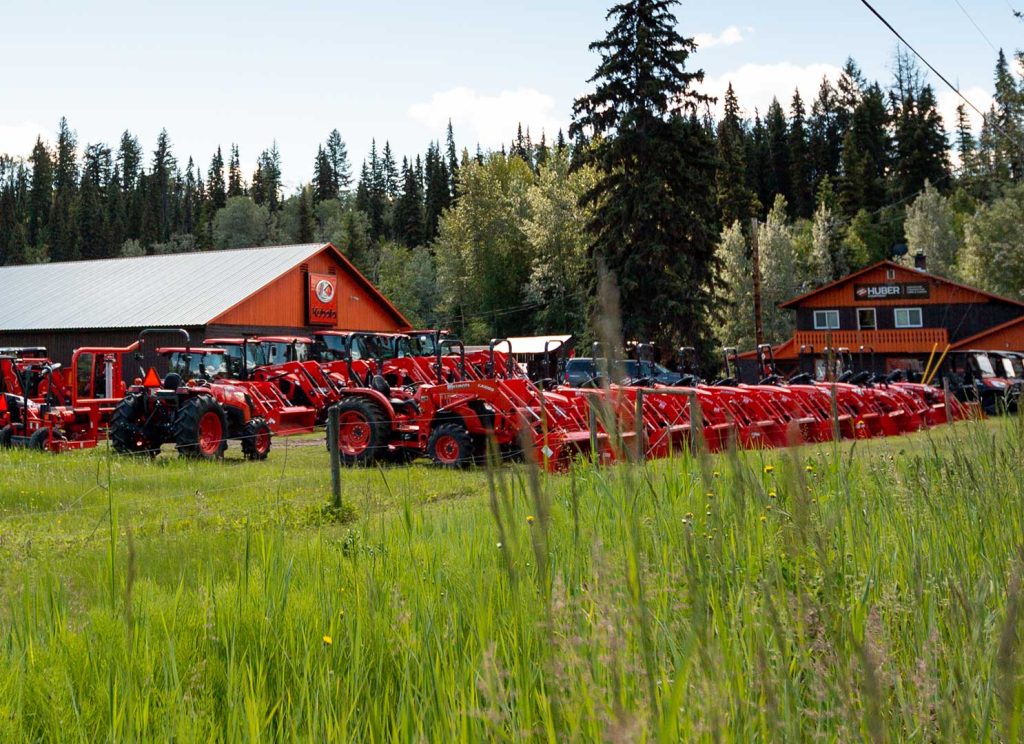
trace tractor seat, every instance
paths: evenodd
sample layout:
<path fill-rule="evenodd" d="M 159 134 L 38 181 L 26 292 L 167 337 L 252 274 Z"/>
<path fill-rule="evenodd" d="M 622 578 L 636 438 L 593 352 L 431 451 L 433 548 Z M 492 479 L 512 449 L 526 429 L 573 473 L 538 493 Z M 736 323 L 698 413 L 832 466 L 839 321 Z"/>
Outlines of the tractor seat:
<path fill-rule="evenodd" d="M 396 411 L 405 410 L 412 410 L 418 412 L 419 409 L 414 399 L 396 398 L 392 396 L 391 386 L 383 376 L 377 374 L 372 377 L 370 381 L 370 387 L 381 394 L 388 399 L 392 406 Z"/>
<path fill-rule="evenodd" d="M 170 372 L 165 376 L 161 384 L 162 389 L 167 390 L 176 390 L 182 385 L 182 379 L 179 373 Z"/>

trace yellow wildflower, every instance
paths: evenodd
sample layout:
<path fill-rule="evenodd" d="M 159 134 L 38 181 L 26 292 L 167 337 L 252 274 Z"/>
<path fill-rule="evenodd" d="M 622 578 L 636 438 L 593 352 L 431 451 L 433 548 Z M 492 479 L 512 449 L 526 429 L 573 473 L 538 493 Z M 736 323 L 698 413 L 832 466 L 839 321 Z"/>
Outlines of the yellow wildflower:
<path fill-rule="evenodd" d="M 526 519 L 528 523 L 529 524 L 533 524 L 535 520 L 534 516 L 532 515 L 528 515 Z"/>
<path fill-rule="evenodd" d="M 327 646 L 331 646 L 333 642 L 331 636 L 329 635 L 324 635 L 322 639 L 324 645 Z"/>
<path fill-rule="evenodd" d="M 773 465 L 765 465 L 763 471 L 765 474 L 769 474 L 773 473 L 775 469 Z"/>

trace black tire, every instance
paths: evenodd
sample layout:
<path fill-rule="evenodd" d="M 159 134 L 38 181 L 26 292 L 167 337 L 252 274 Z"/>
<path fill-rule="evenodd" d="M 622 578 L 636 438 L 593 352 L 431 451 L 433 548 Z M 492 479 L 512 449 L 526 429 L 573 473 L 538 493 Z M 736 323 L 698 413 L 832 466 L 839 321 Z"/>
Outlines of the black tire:
<path fill-rule="evenodd" d="M 380 405 L 367 398 L 359 397 L 351 397 L 339 404 L 339 425 L 338 440 L 341 462 L 347 466 L 368 465 L 388 454 L 391 425 L 386 412 Z"/>
<path fill-rule="evenodd" d="M 121 454 L 155 456 L 159 453 L 161 442 L 144 428 L 145 408 L 144 393 L 130 393 L 118 403 L 111 417 L 108 428 L 108 437 L 115 452 Z"/>
<path fill-rule="evenodd" d="M 250 420 L 243 429 L 241 446 L 245 459 L 259 461 L 267 459 L 271 446 L 272 433 L 269 426 L 263 418 L 256 417 Z"/>
<path fill-rule="evenodd" d="M 44 451 L 48 442 L 50 434 L 50 429 L 46 427 L 35 430 L 30 436 L 27 447 L 32 450 Z"/>
<path fill-rule="evenodd" d="M 0 448 L 7 449 L 11 447 L 13 432 L 12 426 L 8 425 L 0 428 Z"/>
<path fill-rule="evenodd" d="M 190 458 L 211 460 L 222 458 L 227 446 L 227 420 L 222 407 L 210 394 L 200 394 L 181 405 L 176 414 L 173 425 L 175 446 L 180 455 Z"/>
<path fill-rule="evenodd" d="M 437 426 L 431 433 L 427 447 L 427 454 L 434 463 L 439 466 L 452 469 L 461 469 L 473 464 L 475 455 L 473 439 L 464 425 L 457 423 L 445 423 Z"/>

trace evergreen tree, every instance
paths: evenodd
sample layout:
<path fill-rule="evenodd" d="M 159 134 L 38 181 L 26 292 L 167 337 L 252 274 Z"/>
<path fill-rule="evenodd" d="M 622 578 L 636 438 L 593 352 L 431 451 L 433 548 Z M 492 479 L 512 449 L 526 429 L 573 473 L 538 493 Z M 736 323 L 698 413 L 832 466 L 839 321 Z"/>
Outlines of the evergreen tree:
<path fill-rule="evenodd" d="M 777 98 L 773 98 L 767 113 L 765 122 L 767 147 L 769 160 L 768 179 L 768 190 L 772 197 L 767 203 L 773 203 L 775 195 L 782 194 L 788 202 L 792 201 L 791 177 L 792 167 L 789 149 L 789 130 L 785 114 Z"/>
<path fill-rule="evenodd" d="M 105 144 L 89 144 L 85 149 L 80 183 L 74 209 L 77 242 L 76 257 L 83 259 L 94 259 L 103 258 L 114 254 L 115 246 L 111 244 L 108 229 L 106 206 L 104 202 L 112 166 L 111 151 Z"/>
<path fill-rule="evenodd" d="M 312 186 L 306 185 L 301 190 L 298 196 L 297 225 L 295 240 L 301 244 L 312 243 L 315 238 L 316 224 L 314 206 L 314 195 Z"/>
<path fill-rule="evenodd" d="M 187 235 L 194 235 L 199 231 L 204 202 L 210 200 L 211 212 L 226 205 L 226 189 L 224 181 L 223 160 L 219 146 L 215 158 L 215 163 L 211 165 L 209 177 L 211 181 L 215 177 L 219 176 L 220 181 L 219 185 L 206 184 L 205 189 L 201 179 L 197 178 L 195 164 L 190 156 L 188 160 L 181 191 L 181 213 L 177 232 Z M 223 202 L 218 206 L 215 200 L 218 195 L 223 197 Z"/>
<path fill-rule="evenodd" d="M 121 247 L 127 238 L 126 209 L 120 166 L 115 162 L 111 171 L 111 176 L 106 189 L 106 215 L 109 244 L 107 255 L 112 256 L 118 255 Z"/>
<path fill-rule="evenodd" d="M 795 216 L 809 218 L 814 208 L 813 164 L 811 158 L 805 120 L 805 111 L 803 101 L 797 89 L 792 99 L 788 143 L 790 162 L 790 186 L 792 194 L 792 205 Z"/>
<path fill-rule="evenodd" d="M 560 127 L 556 138 L 555 149 L 556 152 L 561 153 L 566 152 L 568 147 L 564 133 Z"/>
<path fill-rule="evenodd" d="M 774 181 L 767 130 L 758 112 L 755 110 L 754 122 L 750 132 L 746 139 L 746 180 L 748 188 L 756 197 L 756 202 L 759 206 L 759 212 L 767 205 L 773 203 L 774 197 L 773 185 Z M 728 229 L 728 223 L 722 222 Z"/>
<path fill-rule="evenodd" d="M 1024 177 L 1024 155 L 1021 144 L 1024 140 L 1021 135 L 1024 116 L 1024 100 L 1013 75 L 1010 71 L 1005 53 L 1000 49 L 998 53 L 994 84 L 995 113 L 994 128 L 1000 133 L 995 143 L 995 147 L 999 153 L 999 160 L 1006 164 L 1009 178 L 1016 183 Z"/>
<path fill-rule="evenodd" d="M 256 204 L 267 207 L 271 214 L 277 211 L 281 204 L 281 168 L 279 151 L 275 140 L 270 148 L 263 151 L 257 159 L 256 169 L 252 179 L 252 196 Z"/>
<path fill-rule="evenodd" d="M 545 132 L 542 130 L 541 138 L 539 143 L 536 148 L 535 157 L 535 161 L 538 171 L 546 165 L 550 156 L 550 151 L 546 141 Z"/>
<path fill-rule="evenodd" d="M 817 97 L 812 105 L 811 114 L 809 121 L 809 144 L 812 174 L 812 183 L 816 185 L 825 177 L 835 179 L 839 176 L 843 132 L 840 125 L 840 103 L 835 89 L 827 78 L 823 78 Z"/>
<path fill-rule="evenodd" d="M 228 194 L 225 180 L 224 167 L 224 162 L 220 145 L 216 151 L 211 160 L 206 183 L 207 196 L 214 210 L 222 208 L 226 205 Z M 192 161 L 190 157 L 188 165 L 192 166 Z M 193 174 L 193 185 L 195 179 Z"/>
<path fill-rule="evenodd" d="M 351 182 L 351 168 L 349 163 L 346 145 L 337 129 L 333 129 L 328 135 L 325 150 L 332 174 L 333 174 L 334 192 L 331 198 L 336 198 L 349 189 Z"/>
<path fill-rule="evenodd" d="M 41 137 L 38 137 L 29 159 L 32 167 L 31 187 L 28 199 L 28 224 L 27 239 L 30 246 L 39 250 L 48 243 L 48 228 L 53 196 L 53 164 L 50 153 Z"/>
<path fill-rule="evenodd" d="M 397 240 L 409 247 L 421 246 L 425 241 L 424 211 L 422 187 L 414 167 L 410 166 L 407 160 L 403 158 L 402 171 L 403 185 L 402 192 L 395 206 L 394 215 L 394 231 Z"/>
<path fill-rule="evenodd" d="M 176 183 L 177 165 L 172 153 L 170 139 L 166 129 L 162 129 L 158 136 L 156 149 L 154 150 L 148 182 L 149 190 L 149 210 L 152 222 L 148 243 L 167 242 L 172 235 L 174 223 L 174 206 L 172 198 Z"/>
<path fill-rule="evenodd" d="M 451 119 L 449 119 L 446 134 L 446 149 L 448 173 L 450 184 L 450 191 L 453 201 L 457 198 L 457 183 L 459 166 Z"/>
<path fill-rule="evenodd" d="M 328 156 L 323 147 L 319 145 L 314 165 L 313 194 L 314 201 L 318 204 L 329 199 L 337 198 L 338 193 L 335 175 Z"/>
<path fill-rule="evenodd" d="M 532 167 L 533 165 L 531 149 L 528 143 L 528 134 L 524 135 L 522 124 L 519 122 L 516 137 L 511 146 L 509 153 L 511 157 L 518 157 Z"/>
<path fill-rule="evenodd" d="M 50 257 L 55 261 L 64 261 L 77 259 L 77 243 L 74 221 L 72 212 L 77 191 L 78 171 L 76 149 L 78 140 L 63 116 L 59 122 L 56 163 L 54 170 L 54 198 L 50 218 Z"/>
<path fill-rule="evenodd" d="M 868 86 L 860 69 L 852 58 L 848 58 L 837 83 L 837 98 L 838 108 L 836 113 L 839 136 L 842 137 L 852 124 L 854 113 L 861 100 L 864 91 Z"/>
<path fill-rule="evenodd" d="M 400 188 L 400 177 L 396 162 L 391 150 L 389 142 L 386 141 L 382 152 L 381 165 L 381 173 L 383 180 L 383 187 L 384 198 L 389 202 L 397 198 Z"/>
<path fill-rule="evenodd" d="M 441 156 L 437 143 L 431 143 L 426 154 L 424 167 L 425 211 L 426 236 L 428 241 L 432 240 L 437 236 L 440 218 L 444 210 L 451 206 L 450 179 L 446 166 Z"/>
<path fill-rule="evenodd" d="M 229 198 L 234 197 L 246 195 L 246 189 L 242 174 L 240 165 L 239 152 L 237 144 L 232 143 L 230 154 L 228 177 L 227 195 Z"/>
<path fill-rule="evenodd" d="M 875 83 L 865 89 L 854 111 L 850 126 L 844 137 L 842 157 L 842 177 L 840 183 L 839 203 L 844 214 L 851 216 L 861 209 L 876 210 L 886 202 L 886 180 L 889 166 L 890 140 L 888 129 L 889 117 L 884 95 L 879 85 Z"/>
<path fill-rule="evenodd" d="M 665 348 L 674 348 L 686 339 L 708 353 L 712 339 L 708 323 L 714 298 L 716 229 L 712 188 L 715 164 L 713 136 L 695 112 L 708 101 L 692 88 L 703 79 L 703 72 L 686 72 L 685 63 L 696 48 L 694 40 L 677 34 L 672 0 L 628 0 L 613 7 L 608 15 L 615 20 L 605 39 L 589 45 L 602 59 L 590 81 L 596 89 L 573 102 L 574 119 L 570 133 L 578 137 L 587 131 L 595 138 L 589 147 L 580 148 L 579 161 L 593 163 L 598 171 L 597 183 L 583 196 L 583 204 L 595 210 L 590 224 L 592 254 L 607 266 L 619 287 L 625 337 L 651 339 Z"/>
<path fill-rule="evenodd" d="M 926 181 L 930 181 L 934 184 L 944 183 L 950 174 L 947 139 L 932 87 L 928 85 L 919 85 L 915 88 L 912 76 L 907 75 L 903 81 L 893 104 L 894 133 L 893 192 L 897 199 L 905 198 L 922 190 Z"/>
<path fill-rule="evenodd" d="M 723 116 L 717 127 L 718 168 L 717 173 L 717 204 L 722 224 L 730 225 L 739 220 L 744 227 L 755 213 L 754 204 L 756 197 L 747 186 L 747 168 L 745 158 L 745 137 L 738 102 L 731 82 L 727 88 L 724 100 Z"/>

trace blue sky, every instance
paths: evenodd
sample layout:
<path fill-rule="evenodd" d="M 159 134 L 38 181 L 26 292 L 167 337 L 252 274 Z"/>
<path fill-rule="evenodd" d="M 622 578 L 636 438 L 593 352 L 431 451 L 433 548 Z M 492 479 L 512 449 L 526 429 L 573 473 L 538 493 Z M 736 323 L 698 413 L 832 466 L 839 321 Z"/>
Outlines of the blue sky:
<path fill-rule="evenodd" d="M 277 138 L 289 187 L 309 178 L 317 145 L 335 126 L 343 134 L 357 171 L 373 137 L 390 141 L 397 155 L 421 153 L 452 117 L 459 146 L 495 147 L 511 139 L 520 120 L 537 136 L 543 127 L 550 138 L 568 122 L 572 99 L 584 90 L 597 61 L 586 46 L 604 34 L 607 0 L 492 0 L 488 2 L 274 2 L 224 0 L 153 2 L 89 2 L 85 0 L 0 0 L 0 152 L 27 154 L 38 132 L 51 139 L 60 115 L 66 115 L 82 143 L 97 141 L 115 142 L 124 128 L 136 132 L 149 152 L 161 127 L 167 128 L 180 161 L 192 155 L 204 168 L 217 145 L 238 141 L 247 172 L 259 151 Z M 705 70 L 708 93 L 719 94 L 732 79 L 745 109 L 764 108 L 774 92 L 787 102 L 796 84 L 811 99 L 823 74 L 834 74 L 851 54 L 870 78 L 888 79 L 897 42 L 858 0 L 707 1 L 685 0 L 676 9 L 680 31 L 704 41 L 692 64 Z M 995 53 L 954 0 L 875 0 L 873 4 L 982 109 L 989 103 Z M 1024 25 L 1014 19 L 1009 7 L 1024 0 L 958 0 L 995 47 L 1024 48 Z M 945 112 L 955 109 L 954 96 L 934 80 Z"/>

